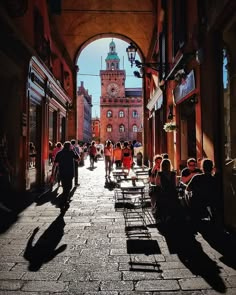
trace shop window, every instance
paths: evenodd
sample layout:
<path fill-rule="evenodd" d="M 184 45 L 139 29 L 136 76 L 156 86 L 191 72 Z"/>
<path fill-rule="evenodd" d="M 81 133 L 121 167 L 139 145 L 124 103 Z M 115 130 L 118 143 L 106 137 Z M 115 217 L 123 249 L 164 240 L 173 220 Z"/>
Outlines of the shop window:
<path fill-rule="evenodd" d="M 186 0 L 173 0 L 173 20 L 172 25 L 173 39 L 173 56 L 175 57 L 179 49 L 181 49 L 184 45 L 187 39 L 187 35 L 186 16 Z"/>

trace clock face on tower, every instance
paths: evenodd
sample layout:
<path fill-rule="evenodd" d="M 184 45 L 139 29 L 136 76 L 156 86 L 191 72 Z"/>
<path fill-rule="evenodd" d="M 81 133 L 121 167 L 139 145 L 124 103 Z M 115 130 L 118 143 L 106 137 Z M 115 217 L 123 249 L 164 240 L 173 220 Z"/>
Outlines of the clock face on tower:
<path fill-rule="evenodd" d="M 119 92 L 119 85 L 115 83 L 110 83 L 107 87 L 107 93 L 111 96 L 117 96 Z"/>

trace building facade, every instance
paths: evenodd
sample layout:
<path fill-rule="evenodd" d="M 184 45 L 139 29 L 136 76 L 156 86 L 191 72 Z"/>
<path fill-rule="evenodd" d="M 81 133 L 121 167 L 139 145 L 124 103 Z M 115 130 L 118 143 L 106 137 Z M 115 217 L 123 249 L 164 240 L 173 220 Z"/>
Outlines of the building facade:
<path fill-rule="evenodd" d="M 37 189 L 47 184 L 51 174 L 51 168 L 49 142 L 53 145 L 58 141 L 64 142 L 67 138 L 72 137 L 75 131 L 75 126 L 72 118 L 73 114 L 74 78 L 76 73 L 73 63 L 67 54 L 62 54 L 61 48 L 51 31 L 49 15 L 55 11 L 49 11 L 48 2 L 44 1 L 21 1 L 16 5 L 3 0 L 0 5 L 1 44 L 0 49 L 0 76 L 1 90 L 0 113 L 0 142 L 7 155 L 12 167 L 10 182 L 11 188 L 18 191 L 31 190 Z M 33 155 L 30 147 L 34 147 Z"/>
<path fill-rule="evenodd" d="M 188 158 L 193 157 L 197 159 L 209 158 L 214 161 L 219 179 L 220 195 L 219 206 L 221 210 L 221 220 L 230 227 L 236 229 L 236 202 L 235 198 L 236 154 L 235 107 L 236 103 L 235 96 L 236 91 L 235 80 L 235 45 L 233 41 L 235 37 L 235 12 L 236 5 L 235 1 L 175 1 L 157 1 L 158 16 L 157 41 L 150 59 L 159 62 L 155 73 L 151 73 L 144 68 L 144 80 L 146 99 L 145 104 L 148 110 L 145 114 L 144 120 L 145 138 L 145 157 L 159 153 L 168 152 L 174 166 L 178 172 L 185 165 Z M 173 124 L 177 127 L 174 132 L 167 132 L 163 129 L 166 123 Z M 150 141 L 147 137 L 147 133 L 151 135 Z M 154 83 L 157 78 L 158 83 Z"/>
<path fill-rule="evenodd" d="M 77 127 L 76 129 L 77 139 L 85 143 L 90 142 L 92 138 L 92 131 L 91 127 L 92 121 L 92 96 L 88 94 L 88 89 L 87 91 L 84 87 L 84 83 L 82 81 L 81 84 L 78 88 L 77 95 L 77 124 L 76 122 Z"/>
<path fill-rule="evenodd" d="M 120 60 L 116 52 L 116 46 L 113 40 L 109 45 L 109 51 L 106 60 L 106 70 L 100 70 L 101 86 L 100 108 L 101 120 L 100 139 L 102 144 L 108 139 L 113 142 L 135 140 L 137 141 L 138 133 L 142 127 L 143 117 L 143 113 L 142 108 L 143 104 L 142 95 L 142 88 L 137 88 L 131 89 L 125 87 L 126 74 L 125 71 L 120 69 Z"/>

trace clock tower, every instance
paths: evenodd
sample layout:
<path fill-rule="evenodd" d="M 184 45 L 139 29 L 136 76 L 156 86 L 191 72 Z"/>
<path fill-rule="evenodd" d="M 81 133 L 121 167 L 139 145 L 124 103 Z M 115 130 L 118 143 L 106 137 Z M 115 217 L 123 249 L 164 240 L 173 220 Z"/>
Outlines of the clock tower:
<path fill-rule="evenodd" d="M 109 139 L 113 142 L 128 140 L 135 140 L 138 134 L 132 131 L 133 126 L 137 123 L 130 119 L 132 116 L 132 111 L 136 114 L 138 113 L 137 108 L 138 108 L 140 112 L 140 105 L 142 107 L 142 102 L 139 98 L 138 106 L 133 105 L 138 101 L 133 98 L 127 96 L 127 89 L 125 89 L 125 83 L 126 75 L 125 70 L 120 70 L 120 59 L 116 51 L 116 46 L 114 41 L 112 40 L 109 45 L 109 51 L 105 60 L 106 64 L 106 70 L 100 70 L 101 87 L 100 108 L 100 139 L 101 143 L 105 143 L 105 141 Z M 137 124 L 141 125 L 138 121 Z M 135 120 L 138 119 L 138 115 Z M 132 110 L 132 105 L 134 108 Z M 139 94 L 140 97 L 140 91 Z"/>
<path fill-rule="evenodd" d="M 101 89 L 102 89 L 101 93 L 102 97 L 114 98 L 123 97 L 124 97 L 125 93 L 125 72 L 124 70 L 120 70 L 120 60 L 116 52 L 116 48 L 115 43 L 113 39 L 109 45 L 109 51 L 106 60 L 105 59 L 106 65 L 106 70 L 101 70 L 100 72 L 101 84 Z"/>

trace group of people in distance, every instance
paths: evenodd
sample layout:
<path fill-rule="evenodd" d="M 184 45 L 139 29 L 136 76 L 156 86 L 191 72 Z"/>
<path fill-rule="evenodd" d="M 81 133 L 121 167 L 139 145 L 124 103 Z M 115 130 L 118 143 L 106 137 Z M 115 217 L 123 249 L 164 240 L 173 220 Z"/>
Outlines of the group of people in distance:
<path fill-rule="evenodd" d="M 76 141 L 77 140 L 72 139 L 71 141 L 66 141 L 63 145 L 61 142 L 57 142 L 55 146 L 51 152 L 51 161 L 53 165 L 52 169 L 52 173 L 50 181 L 52 185 L 56 182 L 58 183 L 58 188 L 61 182 L 63 190 L 61 201 L 61 209 L 68 207 L 68 204 L 70 200 L 70 192 L 73 186 L 73 177 L 74 179 L 74 186 L 78 186 L 78 169 L 79 163 L 81 159 L 81 151 L 79 146 Z M 113 163 L 115 163 L 116 167 L 121 167 L 121 166 L 130 170 L 133 163 L 133 150 L 132 145 L 128 142 L 124 142 L 123 147 L 119 141 L 114 147 L 111 141 L 107 139 L 104 149 L 104 153 L 105 169 L 106 177 L 110 177 L 112 169 Z M 93 140 L 88 146 L 88 152 L 90 159 L 90 168 L 94 168 L 94 162 L 96 161 L 97 151 L 96 144 Z"/>
<path fill-rule="evenodd" d="M 177 173 L 173 169 L 172 164 L 167 154 L 162 155 L 155 155 L 153 161 L 153 165 L 149 172 L 150 191 L 149 193 L 151 200 L 152 212 L 158 222 L 161 221 L 166 221 L 178 218 L 183 215 L 183 208 L 180 203 L 179 200 L 178 188 L 181 188 L 184 193 L 184 198 L 188 217 L 195 221 L 202 218 L 211 217 L 217 207 L 218 197 L 217 181 L 213 161 L 207 158 L 203 159 L 201 162 L 201 167 L 197 167 L 197 161 L 193 158 L 189 158 L 187 161 L 187 166 L 180 172 L 180 176 L 177 177 Z"/>
<path fill-rule="evenodd" d="M 104 151 L 105 171 L 105 177 L 111 177 L 111 173 L 114 163 L 116 168 L 120 168 L 122 167 L 128 170 L 128 174 L 133 164 L 133 158 L 134 154 L 133 145 L 131 142 L 125 141 L 122 145 L 120 141 L 113 145 L 113 143 L 109 140 L 107 140 L 104 147 Z M 93 141 L 89 149 L 90 163 L 90 168 L 94 168 L 94 159 L 96 156 L 96 151 L 95 142 Z"/>

